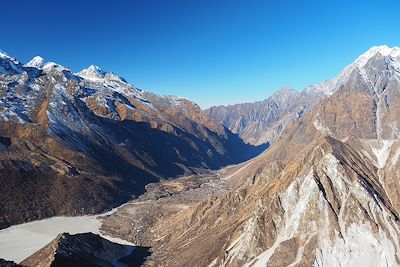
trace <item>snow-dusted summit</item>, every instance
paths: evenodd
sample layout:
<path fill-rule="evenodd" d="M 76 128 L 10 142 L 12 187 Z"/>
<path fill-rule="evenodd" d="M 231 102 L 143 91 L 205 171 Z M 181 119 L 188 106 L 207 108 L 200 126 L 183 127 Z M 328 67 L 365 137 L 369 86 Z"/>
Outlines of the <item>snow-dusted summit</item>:
<path fill-rule="evenodd" d="M 1 50 L 0 51 L 0 75 L 3 74 L 17 74 L 23 72 L 21 64 L 18 60 L 10 56 Z"/>
<path fill-rule="evenodd" d="M 75 74 L 78 76 L 85 79 L 93 81 L 100 81 L 104 79 L 108 80 L 121 82 L 126 83 L 128 82 L 123 78 L 117 75 L 112 72 L 107 72 L 98 66 L 94 65 L 90 65 L 88 68 L 84 69 L 77 73 Z"/>
<path fill-rule="evenodd" d="M 144 192 L 146 185 L 166 178 L 194 173 L 199 168 L 215 168 L 249 159 L 261 150 L 247 145 L 220 124 L 210 119 L 200 108 L 189 101 L 180 100 L 169 102 L 170 98 L 144 92 L 112 73 L 102 71 L 99 67 L 92 66 L 76 75 L 69 69 L 55 63 L 45 63 L 44 59 L 36 57 L 24 66 L 16 60 L 2 53 L 0 59 L 0 185 L 0 228 L 13 224 L 60 214 L 73 215 L 98 212 L 108 209 Z"/>
<path fill-rule="evenodd" d="M 331 80 L 326 80 L 321 83 L 307 87 L 305 91 L 309 93 L 322 93 L 327 95 L 331 95 L 341 87 L 344 84 L 348 81 L 353 71 L 357 70 L 362 73 L 364 73 L 368 63 L 372 58 L 377 57 L 384 57 L 390 68 L 396 72 L 400 73 L 400 47 L 395 47 L 391 48 L 386 45 L 379 46 L 375 46 L 371 48 L 367 51 L 361 55 L 353 62 L 344 68 L 344 70 L 337 76 Z"/>
<path fill-rule="evenodd" d="M 23 66 L 28 67 L 33 67 L 38 68 L 40 69 L 44 67 L 48 62 L 46 62 L 43 58 L 39 56 L 36 56 L 30 60 L 30 61 Z"/>
<path fill-rule="evenodd" d="M 69 69 L 61 65 L 54 62 L 48 61 L 47 61 L 40 56 L 36 56 L 29 61 L 29 62 L 24 65 L 24 67 L 29 68 L 36 68 L 40 70 L 42 70 L 46 72 L 56 69 L 63 71 L 70 71 Z"/>
<path fill-rule="evenodd" d="M 77 73 L 78 76 L 89 79 L 101 79 L 105 77 L 106 73 L 105 71 L 104 71 L 99 67 L 95 65 L 90 65 L 88 68 L 84 69 Z"/>

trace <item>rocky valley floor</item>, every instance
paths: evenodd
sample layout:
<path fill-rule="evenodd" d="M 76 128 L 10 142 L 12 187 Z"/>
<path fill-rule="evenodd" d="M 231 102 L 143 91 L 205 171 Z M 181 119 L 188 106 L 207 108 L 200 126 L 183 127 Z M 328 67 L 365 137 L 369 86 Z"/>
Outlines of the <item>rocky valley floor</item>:
<path fill-rule="evenodd" d="M 71 217 L 56 217 L 12 226 L 0 231 L 0 257 L 15 262 L 21 262 L 49 243 L 61 233 L 77 234 L 91 232 L 117 244 L 122 244 L 135 247 L 136 241 L 144 239 L 139 235 L 146 235 L 146 229 L 158 220 L 180 211 L 198 202 L 225 192 L 233 188 L 234 184 L 228 180 L 220 179 L 230 175 L 238 166 L 231 166 L 218 171 L 206 171 L 202 174 L 186 176 L 148 185 L 146 193 L 136 200 L 132 201 L 103 214 Z M 130 228 L 133 217 L 137 224 L 135 229 Z"/>

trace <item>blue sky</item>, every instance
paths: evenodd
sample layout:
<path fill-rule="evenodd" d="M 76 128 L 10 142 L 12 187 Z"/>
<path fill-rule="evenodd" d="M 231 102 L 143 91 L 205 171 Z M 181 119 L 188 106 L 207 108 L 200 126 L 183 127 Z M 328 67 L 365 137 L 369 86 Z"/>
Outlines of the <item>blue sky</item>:
<path fill-rule="evenodd" d="M 107 71 L 112 71 L 124 77 L 139 88 L 161 94 L 185 96 L 203 106 L 254 101 L 264 99 L 280 88 L 287 86 L 300 90 L 307 86 L 335 76 L 343 68 L 371 46 L 385 44 L 392 46 L 400 46 L 400 1 L 314 1 L 200 0 L 62 1 L 2 1 L 0 48 L 25 63 L 36 54 L 66 66 L 77 72 L 91 64 L 98 65 Z"/>

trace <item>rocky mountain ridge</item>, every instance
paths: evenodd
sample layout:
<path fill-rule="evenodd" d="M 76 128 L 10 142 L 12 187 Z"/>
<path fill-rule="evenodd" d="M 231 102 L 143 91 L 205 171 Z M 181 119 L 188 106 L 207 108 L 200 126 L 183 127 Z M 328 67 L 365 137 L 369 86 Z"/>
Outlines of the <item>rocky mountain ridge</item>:
<path fill-rule="evenodd" d="M 380 57 L 384 58 L 385 63 L 379 62 L 383 65 L 378 67 L 387 67 L 389 72 L 399 73 L 400 69 L 400 48 L 395 47 L 390 49 L 388 46 L 375 46 L 357 58 L 354 62 L 350 64 L 338 75 L 334 78 L 315 85 L 310 86 L 299 92 L 292 90 L 288 102 L 281 102 L 277 94 L 273 95 L 264 101 L 252 103 L 238 104 L 225 107 L 225 106 L 212 107 L 206 110 L 208 114 L 234 132 L 239 134 L 247 143 L 255 144 L 272 143 L 291 122 L 303 114 L 307 110 L 318 104 L 323 99 L 325 99 L 338 90 L 352 78 L 353 72 L 358 72 L 366 79 L 371 79 L 367 73 L 371 68 L 368 64 L 371 59 L 375 59 Z M 284 93 L 289 91 L 285 88 L 278 92 Z"/>
<path fill-rule="evenodd" d="M 252 160 L 233 169 L 230 174 L 221 176 L 221 183 L 233 183 L 237 185 L 234 189 L 201 199 L 197 202 L 177 202 L 175 207 L 184 206 L 178 210 L 155 219 L 144 217 L 140 220 L 132 220 L 126 214 L 140 210 L 140 202 L 112 214 L 105 222 L 106 231 L 114 221 L 123 222 L 123 228 L 109 232 L 117 236 L 130 236 L 136 243 L 152 247 L 152 253 L 145 266 L 186 266 L 190 265 L 217 266 L 400 266 L 400 186 L 400 143 L 398 127 L 400 120 L 397 109 L 400 103 L 400 91 L 399 74 L 390 59 L 378 52 L 366 62 L 362 69 L 354 69 L 339 89 L 323 98 L 319 103 L 287 126 L 267 151 Z M 147 225 L 145 233 L 133 234 L 143 224 Z"/>
<path fill-rule="evenodd" d="M 146 184 L 168 178 L 201 172 L 205 169 L 215 169 L 227 164 L 234 164 L 250 158 L 265 149 L 247 145 L 223 126 L 209 117 L 195 104 L 188 100 L 174 97 L 164 97 L 142 91 L 115 74 L 104 72 L 100 68 L 92 66 L 76 74 L 64 66 L 36 57 L 25 65 L 1 52 L 0 57 L 0 173 L 0 227 L 55 215 L 73 215 L 98 212 L 118 205 L 143 193 Z"/>
<path fill-rule="evenodd" d="M 274 137 L 268 150 L 241 164 L 217 171 L 211 171 L 180 177 L 173 180 L 160 180 L 146 186 L 146 193 L 112 213 L 102 218 L 102 233 L 125 239 L 139 246 L 149 248 L 149 254 L 142 266 L 390 266 L 400 266 L 400 116 L 400 73 L 397 63 L 400 55 L 397 48 L 378 47 L 373 48 L 344 70 L 337 82 L 332 82 L 337 88 L 330 87 L 305 90 L 301 93 L 286 89 L 264 104 L 272 108 L 259 118 L 254 112 L 248 117 L 256 120 L 266 119 L 264 123 L 275 126 L 274 118 L 280 123 L 285 118 L 289 118 Z M 155 106 L 162 116 L 162 122 L 169 122 L 177 128 L 201 137 L 208 131 L 202 131 L 183 117 L 207 126 L 207 130 L 219 132 L 221 125 L 211 119 L 196 106 L 174 97 L 162 98 L 152 94 L 138 92 L 138 96 Z M 104 81 L 106 75 L 93 66 L 94 80 L 84 80 L 81 87 L 92 89 L 96 85 L 96 94 L 101 95 L 93 101 L 115 97 L 114 102 L 122 100 L 109 93 L 110 81 Z M 117 108 L 111 109 L 108 103 L 106 109 L 91 108 L 96 116 L 119 121 L 123 117 Z M 298 94 L 308 95 L 316 101 L 311 104 L 300 102 L 288 105 L 291 99 L 303 99 Z M 89 95 L 81 94 L 82 102 L 90 104 Z M 56 128 L 48 128 L 60 137 L 64 132 Z M 1 143 L 5 146 L 10 145 L 10 139 L 1 138 Z M 9 119 L 18 123 L 19 119 L 12 114 Z M 25 114 L 20 111 L 11 109 L 17 114 Z M 99 85 L 97 78 L 107 85 Z M 13 73 L 15 68 L 7 67 Z M 238 147 L 237 153 L 244 151 Z M 302 107 L 301 112 L 295 107 Z"/>

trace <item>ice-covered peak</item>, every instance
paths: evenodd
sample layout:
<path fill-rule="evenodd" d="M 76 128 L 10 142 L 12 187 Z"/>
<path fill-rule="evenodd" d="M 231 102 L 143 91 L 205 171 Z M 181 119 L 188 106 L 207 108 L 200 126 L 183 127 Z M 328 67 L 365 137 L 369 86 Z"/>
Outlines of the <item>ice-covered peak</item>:
<path fill-rule="evenodd" d="M 360 68 L 364 67 L 369 60 L 375 56 L 379 54 L 384 57 L 388 57 L 400 60 L 400 48 L 398 47 L 389 48 L 386 44 L 381 46 L 375 46 L 371 48 L 366 52 L 357 58 L 356 61 L 351 64 L 345 69 L 352 70 L 356 68 Z"/>
<path fill-rule="evenodd" d="M 25 64 L 26 67 L 33 67 L 38 68 L 40 69 L 44 67 L 48 62 L 43 59 L 43 58 L 39 56 L 35 56 L 35 57 L 31 59 L 28 63 Z"/>
<path fill-rule="evenodd" d="M 33 58 L 27 63 L 23 66 L 28 67 L 40 69 L 46 71 L 50 71 L 55 69 L 60 70 L 68 70 L 69 72 L 69 69 L 61 65 L 54 62 L 50 62 L 45 60 L 40 56 L 36 56 Z"/>
<path fill-rule="evenodd" d="M 372 56 L 378 53 L 382 55 L 383 56 L 399 57 L 400 55 L 400 49 L 399 47 L 395 47 L 391 48 L 386 45 L 381 45 L 383 46 L 375 46 L 371 48 L 365 53 L 361 56 L 373 55 Z"/>
<path fill-rule="evenodd" d="M 355 61 L 350 64 L 337 76 L 331 80 L 328 80 L 318 84 L 307 87 L 305 90 L 306 93 L 315 93 L 319 94 L 322 93 L 326 95 L 330 95 L 342 86 L 349 78 L 352 72 L 359 69 L 359 72 L 364 73 L 365 71 L 364 69 L 369 61 L 373 58 L 379 55 L 390 59 L 392 67 L 400 71 L 400 47 L 395 47 L 391 48 L 386 45 L 372 47 L 367 51 L 358 57 Z"/>
<path fill-rule="evenodd" d="M 0 58 L 9 58 L 8 54 L 3 51 L 0 49 Z"/>
<path fill-rule="evenodd" d="M 105 77 L 106 73 L 105 71 L 104 71 L 99 67 L 95 65 L 90 65 L 88 68 L 84 69 L 78 73 L 78 75 L 84 78 L 91 79 L 101 79 Z"/>
<path fill-rule="evenodd" d="M 104 79 L 107 80 L 112 81 L 116 81 L 126 83 L 128 82 L 123 78 L 117 75 L 112 72 L 106 72 L 99 67 L 95 65 L 90 65 L 88 68 L 84 69 L 76 74 L 77 75 L 85 79 L 87 79 L 93 81 L 100 81 Z"/>

